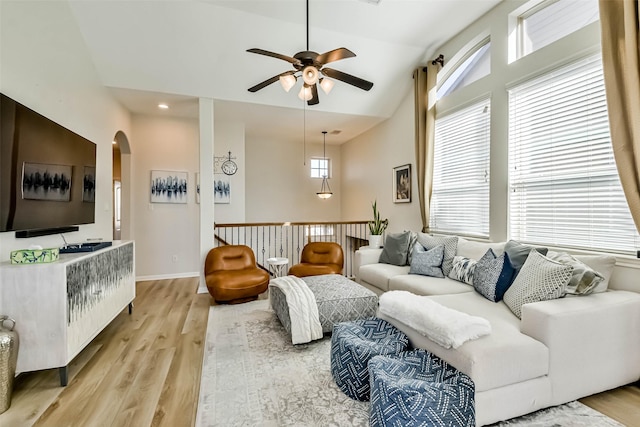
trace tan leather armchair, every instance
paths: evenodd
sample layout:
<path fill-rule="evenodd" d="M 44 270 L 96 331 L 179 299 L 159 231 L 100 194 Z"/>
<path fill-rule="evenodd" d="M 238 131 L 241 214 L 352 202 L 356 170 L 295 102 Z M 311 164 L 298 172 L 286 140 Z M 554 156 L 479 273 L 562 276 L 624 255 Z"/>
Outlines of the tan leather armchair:
<path fill-rule="evenodd" d="M 217 303 L 238 303 L 255 300 L 259 294 L 267 290 L 269 281 L 269 274 L 264 270 L 257 267 L 254 254 L 250 247 L 243 245 L 228 245 L 211 249 L 206 257 L 204 269 L 205 278 L 208 290 Z"/>
<path fill-rule="evenodd" d="M 300 277 L 328 274 L 342 274 L 344 259 L 343 251 L 341 246 L 334 242 L 311 242 L 304 246 L 301 256 L 300 263 L 292 266 L 289 270 L 288 274 Z"/>

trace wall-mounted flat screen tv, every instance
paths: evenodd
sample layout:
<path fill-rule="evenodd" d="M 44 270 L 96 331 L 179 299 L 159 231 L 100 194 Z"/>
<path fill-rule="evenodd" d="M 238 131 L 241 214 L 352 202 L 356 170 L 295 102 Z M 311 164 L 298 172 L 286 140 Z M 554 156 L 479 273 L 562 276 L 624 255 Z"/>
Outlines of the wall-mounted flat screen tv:
<path fill-rule="evenodd" d="M 0 93 L 0 232 L 54 228 L 93 223 L 95 219 L 95 191 L 96 145 L 88 140 L 8 97 Z"/>

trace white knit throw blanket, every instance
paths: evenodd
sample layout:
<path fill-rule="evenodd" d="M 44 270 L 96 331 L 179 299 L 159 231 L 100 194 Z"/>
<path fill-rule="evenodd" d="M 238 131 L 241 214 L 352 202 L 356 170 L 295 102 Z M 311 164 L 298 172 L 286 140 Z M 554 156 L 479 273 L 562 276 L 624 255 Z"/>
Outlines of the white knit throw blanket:
<path fill-rule="evenodd" d="M 427 337 L 436 343 L 446 348 L 457 348 L 467 341 L 478 338 L 491 333 L 491 325 L 486 319 L 455 310 L 442 305 L 425 296 L 419 296 L 406 291 L 391 291 L 383 294 L 379 299 L 379 310 L 382 314 L 395 319 L 411 327 L 421 334 Z"/>
<path fill-rule="evenodd" d="M 291 322 L 291 335 L 293 344 L 298 344 L 305 343 L 322 338 L 323 334 L 322 327 L 320 323 L 318 309 L 315 297 L 305 282 L 301 279 L 295 276 L 289 276 L 281 277 L 270 281 L 270 286 L 274 286 L 279 288 L 284 293 L 289 310 L 289 314 Z"/>

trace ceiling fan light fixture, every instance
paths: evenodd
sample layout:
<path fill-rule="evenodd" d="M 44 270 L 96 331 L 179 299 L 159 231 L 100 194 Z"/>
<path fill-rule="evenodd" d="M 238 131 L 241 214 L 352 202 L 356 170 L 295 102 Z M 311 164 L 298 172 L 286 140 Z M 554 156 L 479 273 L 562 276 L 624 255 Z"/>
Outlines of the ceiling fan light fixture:
<path fill-rule="evenodd" d="M 319 80 L 320 84 L 320 86 L 325 94 L 329 94 L 334 86 L 335 82 L 325 77 Z"/>
<path fill-rule="evenodd" d="M 286 92 L 289 92 L 294 85 L 296 84 L 297 80 L 296 76 L 292 74 L 286 74 L 288 75 L 283 75 L 279 77 L 279 80 L 281 85 Z"/>
<path fill-rule="evenodd" d="M 312 94 L 311 87 L 309 86 L 305 83 L 298 94 L 299 99 L 304 100 L 302 101 L 307 101 L 311 100 L 312 96 Z"/>
<path fill-rule="evenodd" d="M 319 78 L 319 72 L 317 68 L 315 66 L 309 65 L 304 68 L 302 73 L 303 79 L 306 84 L 310 86 L 315 84 L 318 82 Z"/>

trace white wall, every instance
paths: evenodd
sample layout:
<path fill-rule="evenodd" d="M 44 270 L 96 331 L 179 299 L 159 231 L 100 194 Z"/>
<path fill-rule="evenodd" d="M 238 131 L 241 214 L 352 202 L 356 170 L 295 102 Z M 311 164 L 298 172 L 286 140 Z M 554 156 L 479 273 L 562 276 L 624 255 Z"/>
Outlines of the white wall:
<path fill-rule="evenodd" d="M 342 166 L 342 193 L 340 194 L 342 207 L 342 219 L 346 221 L 368 220 L 372 218 L 371 204 L 375 199 L 382 218 L 389 218 L 388 233 L 406 230 L 418 231 L 422 228 L 420 216 L 416 178 L 414 131 L 414 100 L 412 91 L 404 99 L 392 117 L 347 143 L 341 146 Z M 412 187 L 411 203 L 392 203 L 392 168 L 411 163 Z"/>
<path fill-rule="evenodd" d="M 83 241 L 89 238 L 101 238 L 111 241 L 112 227 L 111 176 L 112 172 L 111 141 L 119 129 L 129 136 L 130 120 L 129 113 L 113 100 L 101 83 L 67 3 L 63 2 L 9 2 L 1 1 L 0 9 L 0 91 L 12 98 L 97 144 L 97 166 L 96 213 L 95 224 L 80 226 L 80 231 L 66 234 L 68 241 Z M 59 247 L 63 243 L 59 235 L 48 236 L 26 239 L 15 239 L 13 232 L 0 233 L 0 261 L 8 260 L 10 251 L 36 244 L 46 247 Z"/>
<path fill-rule="evenodd" d="M 133 115 L 131 140 L 133 147 L 133 208 L 135 224 L 134 237 L 136 244 L 136 274 L 139 279 L 149 279 L 198 275 L 200 268 L 199 225 L 199 208 L 195 200 L 195 173 L 199 168 L 199 126 L 197 120 L 189 119 L 153 116 Z M 187 204 L 150 203 L 150 178 L 151 170 L 159 170 L 188 172 L 188 193 Z"/>
<path fill-rule="evenodd" d="M 302 142 L 268 140 L 257 137 L 246 136 L 246 222 L 282 222 L 335 221 L 340 220 L 342 185 L 342 161 L 339 147 L 327 144 L 326 152 L 332 163 L 332 178 L 328 181 L 335 196 L 324 200 L 319 199 L 316 194 L 321 188 L 322 179 L 310 178 L 310 157 L 323 157 L 323 144 L 306 144 L 306 166 Z"/>

